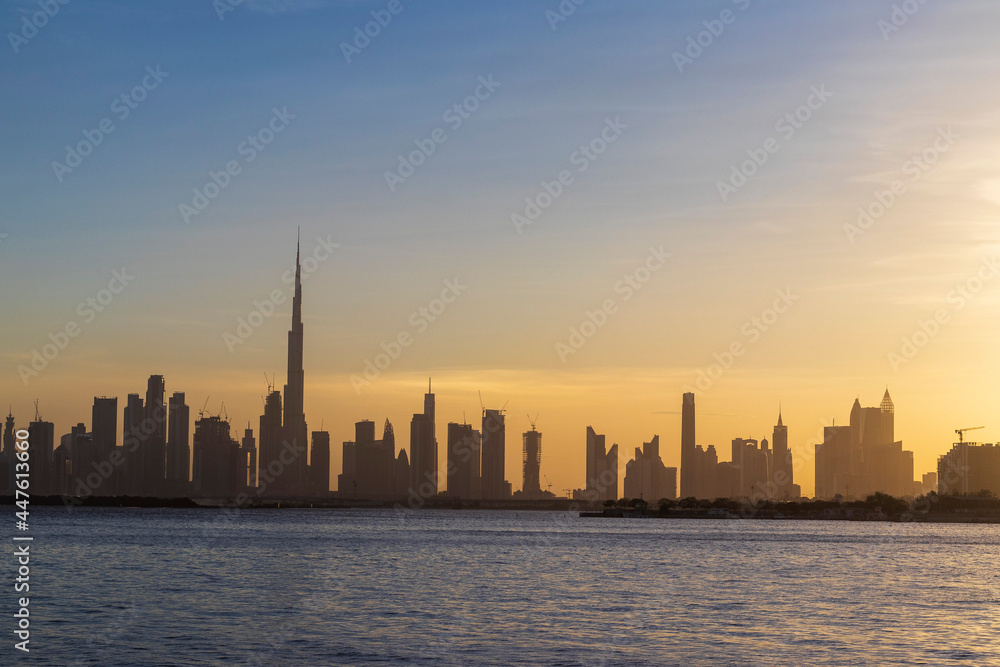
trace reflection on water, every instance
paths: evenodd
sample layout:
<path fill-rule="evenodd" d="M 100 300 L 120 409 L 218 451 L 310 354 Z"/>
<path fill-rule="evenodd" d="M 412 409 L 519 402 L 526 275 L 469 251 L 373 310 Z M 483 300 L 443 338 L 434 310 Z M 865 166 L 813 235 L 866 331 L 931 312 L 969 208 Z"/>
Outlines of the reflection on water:
<path fill-rule="evenodd" d="M 998 554 L 1000 527 L 839 522 L 580 519 L 573 514 L 539 512 L 262 510 L 225 514 L 217 510 L 41 509 L 33 511 L 36 540 L 32 547 L 32 664 L 163 664 L 310 665 L 335 664 L 666 664 L 691 665 L 1000 664 Z"/>

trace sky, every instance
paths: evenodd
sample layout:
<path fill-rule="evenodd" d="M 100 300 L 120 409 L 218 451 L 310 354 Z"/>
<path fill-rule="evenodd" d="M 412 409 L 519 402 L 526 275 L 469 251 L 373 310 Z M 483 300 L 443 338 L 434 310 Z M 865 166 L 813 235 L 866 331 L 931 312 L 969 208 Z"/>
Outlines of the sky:
<path fill-rule="evenodd" d="M 164 374 L 168 394 L 183 390 L 193 413 L 227 414 L 236 430 L 258 422 L 269 379 L 283 386 L 297 230 L 304 264 L 305 411 L 310 429 L 332 432 L 332 480 L 340 470 L 340 447 L 361 419 L 391 420 L 402 444 L 432 376 L 442 468 L 448 421 L 478 423 L 481 405 L 507 410 L 507 479 L 520 489 L 520 436 L 531 418 L 543 434 L 542 471 L 555 494 L 584 486 L 586 426 L 619 444 L 623 459 L 657 433 L 666 465 L 679 465 L 681 394 L 696 391 L 698 443 L 727 454 L 733 437 L 769 438 L 780 408 L 804 493 L 812 494 L 814 449 L 825 425 L 847 422 L 852 402 L 877 407 L 887 386 L 896 405 L 896 437 L 914 454 L 916 475 L 933 470 L 961 427 L 980 426 L 976 441 L 1000 441 L 1000 424 L 989 422 L 996 395 L 1000 228 L 1000 98 L 995 3 L 983 1 L 701 2 L 520 1 L 456 4 L 429 0 L 236 0 L 129 3 L 70 0 L 65 4 L 6 2 L 0 10 L 0 78 L 6 99 L 0 114 L 1 396 L 22 426 L 39 411 L 59 436 L 89 418 L 93 397 L 144 393 L 149 374 Z"/>

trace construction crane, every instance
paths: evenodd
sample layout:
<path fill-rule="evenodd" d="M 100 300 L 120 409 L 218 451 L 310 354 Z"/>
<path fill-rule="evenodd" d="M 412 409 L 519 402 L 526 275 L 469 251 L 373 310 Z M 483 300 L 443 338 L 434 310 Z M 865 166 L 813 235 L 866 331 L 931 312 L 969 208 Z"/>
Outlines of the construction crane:
<path fill-rule="evenodd" d="M 540 413 L 536 414 L 536 418 L 532 419 L 529 412 L 527 415 L 530 424 L 533 431 L 536 430 L 536 422 L 538 417 Z"/>
<path fill-rule="evenodd" d="M 543 474 L 543 476 L 547 484 L 547 489 L 551 494 L 551 491 L 552 483 L 548 480 L 547 475 Z"/>
<path fill-rule="evenodd" d="M 963 434 L 965 431 L 981 429 L 986 428 L 983 426 L 976 427 L 971 427 L 959 429 L 955 429 L 955 433 L 959 435 L 959 442 L 962 443 L 964 442 Z"/>

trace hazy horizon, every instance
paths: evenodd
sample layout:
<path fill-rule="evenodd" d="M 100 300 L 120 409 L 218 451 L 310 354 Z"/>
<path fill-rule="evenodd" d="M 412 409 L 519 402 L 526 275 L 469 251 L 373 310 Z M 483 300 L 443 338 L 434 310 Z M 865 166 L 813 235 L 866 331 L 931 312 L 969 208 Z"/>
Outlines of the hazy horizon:
<path fill-rule="evenodd" d="M 534 417 L 543 436 L 541 469 L 557 495 L 584 486 L 585 429 L 589 425 L 619 446 L 623 461 L 656 433 L 665 465 L 680 465 L 681 393 L 697 388 L 697 443 L 727 455 L 732 438 L 769 439 L 780 408 L 804 494 L 813 495 L 813 449 L 825 425 L 847 423 L 852 402 L 877 407 L 887 386 L 895 404 L 895 438 L 914 453 L 914 477 L 933 470 L 962 427 L 984 426 L 971 440 L 1000 442 L 1000 426 L 991 423 L 989 378 L 1000 368 L 990 327 L 1000 323 L 996 285 L 1000 172 L 994 6 L 985 2 L 927 3 L 900 19 L 891 1 L 805 5 L 739 0 L 694 4 L 633 3 L 629 11 L 590 0 L 563 17 L 558 2 L 463 6 L 404 0 L 362 48 L 355 31 L 388 12 L 389 1 L 282 0 L 142 6 L 72 0 L 29 38 L 8 40 L 4 78 L 14 102 L 5 111 L 0 249 L 3 264 L 4 364 L 0 393 L 21 427 L 34 417 L 34 399 L 59 436 L 90 417 L 93 396 L 118 396 L 120 413 L 128 393 L 144 393 L 149 374 L 164 374 L 167 394 L 184 391 L 193 414 L 226 410 L 235 431 L 258 426 L 267 375 L 284 385 L 297 227 L 301 228 L 306 414 L 309 429 L 331 433 L 331 487 L 341 467 L 340 448 L 363 418 L 394 423 L 398 447 L 408 448 L 408 425 L 433 377 L 441 470 L 448 422 L 480 423 L 480 390 L 487 409 L 507 405 L 507 480 L 521 486 L 520 435 Z M 18 371 L 70 322 L 80 330 L 36 377 Z M 369 385 L 351 383 L 401 333 L 413 339 Z M 37 3 L 17 2 L 0 14 L 6 33 L 18 35 Z M 273 312 L 241 338 L 238 324 L 276 295 Z M 736 344 L 742 351 L 716 380 L 697 380 Z M 66 153 L 83 142 L 97 144 L 77 161 Z"/>

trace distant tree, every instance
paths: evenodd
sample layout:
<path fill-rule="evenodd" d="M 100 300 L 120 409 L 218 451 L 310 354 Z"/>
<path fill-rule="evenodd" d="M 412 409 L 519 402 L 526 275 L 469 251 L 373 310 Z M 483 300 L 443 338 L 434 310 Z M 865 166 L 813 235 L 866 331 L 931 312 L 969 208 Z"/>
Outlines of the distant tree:
<path fill-rule="evenodd" d="M 672 509 L 677 506 L 677 501 L 667 498 L 661 498 L 658 503 L 659 509 L 661 513 L 668 511 Z"/>
<path fill-rule="evenodd" d="M 603 506 L 607 508 L 612 508 L 616 505 L 616 501 L 609 499 L 604 501 Z"/>
<path fill-rule="evenodd" d="M 699 506 L 698 499 L 692 496 L 690 496 L 679 500 L 679 506 L 683 509 L 691 509 Z"/>
<path fill-rule="evenodd" d="M 730 498 L 717 498 L 712 501 L 710 506 L 714 508 L 720 508 L 735 511 L 739 509 L 740 505 L 738 501 Z"/>
<path fill-rule="evenodd" d="M 869 509 L 874 509 L 879 508 L 886 514 L 890 516 L 898 515 L 909 509 L 909 504 L 904 500 L 882 492 L 876 492 L 865 499 L 863 506 Z"/>
<path fill-rule="evenodd" d="M 629 507 L 629 502 L 631 501 L 627 498 L 623 497 L 616 502 L 617 506 L 624 509 L 625 508 Z"/>

